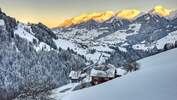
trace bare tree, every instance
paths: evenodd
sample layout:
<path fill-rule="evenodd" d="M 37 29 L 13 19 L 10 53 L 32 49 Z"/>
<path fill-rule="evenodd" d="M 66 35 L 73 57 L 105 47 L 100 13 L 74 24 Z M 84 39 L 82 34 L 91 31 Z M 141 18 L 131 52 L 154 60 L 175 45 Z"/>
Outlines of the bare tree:
<path fill-rule="evenodd" d="M 128 72 L 130 72 L 139 70 L 140 66 L 140 64 L 135 61 L 128 61 L 128 63 L 124 65 L 124 69 Z"/>

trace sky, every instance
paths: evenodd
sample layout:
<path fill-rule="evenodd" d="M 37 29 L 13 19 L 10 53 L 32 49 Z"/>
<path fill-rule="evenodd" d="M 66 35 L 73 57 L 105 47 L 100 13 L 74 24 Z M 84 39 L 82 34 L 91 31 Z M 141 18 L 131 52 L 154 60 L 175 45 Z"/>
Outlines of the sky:
<path fill-rule="evenodd" d="M 0 0 L 0 8 L 8 15 L 16 18 L 16 19 L 25 23 L 29 22 L 32 23 L 36 23 L 41 22 L 50 27 L 56 27 L 66 19 L 75 16 L 85 13 L 97 12 L 112 11 L 117 11 L 125 9 L 137 9 L 143 11 L 147 11 L 158 5 L 162 5 L 168 8 L 172 9 L 176 9 L 177 7 L 177 0 Z"/>

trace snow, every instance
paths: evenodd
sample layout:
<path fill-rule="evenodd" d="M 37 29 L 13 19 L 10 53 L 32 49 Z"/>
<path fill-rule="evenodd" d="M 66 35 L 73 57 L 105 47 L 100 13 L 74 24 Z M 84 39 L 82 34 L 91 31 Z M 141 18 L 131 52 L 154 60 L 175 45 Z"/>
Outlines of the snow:
<path fill-rule="evenodd" d="M 119 50 L 125 52 L 127 52 L 127 49 L 122 47 L 119 47 Z"/>
<path fill-rule="evenodd" d="M 114 65 L 108 64 L 109 65 L 104 66 L 106 65 L 99 65 L 94 67 L 91 71 L 91 76 L 105 77 L 109 77 L 110 78 L 115 77 L 115 73 L 116 69 Z"/>
<path fill-rule="evenodd" d="M 129 25 L 129 30 L 133 30 L 134 32 L 127 34 L 127 32 L 126 34 L 127 30 L 119 30 L 111 34 L 100 39 L 99 40 L 100 42 L 105 43 L 114 44 L 119 43 L 123 43 L 128 40 L 126 38 L 129 36 L 133 35 L 138 34 L 139 31 L 141 27 L 141 24 L 134 23 L 134 24 Z"/>
<path fill-rule="evenodd" d="M 98 51 L 107 51 L 111 52 L 114 51 L 107 46 L 95 46 L 93 47 L 92 48 L 92 49 L 96 49 Z"/>
<path fill-rule="evenodd" d="M 19 23 L 17 29 L 13 32 L 16 34 L 20 36 L 20 37 L 25 39 L 31 42 L 33 42 L 33 39 L 39 40 L 37 38 L 32 35 L 32 32 L 30 26 L 24 25 L 26 24 Z M 24 29 L 26 29 L 30 30 L 31 33 L 28 32 Z"/>
<path fill-rule="evenodd" d="M 103 71 L 92 69 L 91 72 L 91 76 L 106 77 L 107 75 L 107 73 Z"/>
<path fill-rule="evenodd" d="M 65 50 L 67 50 L 69 48 L 75 50 L 76 48 L 75 44 L 74 44 L 71 42 L 66 40 L 60 39 L 55 40 L 54 38 L 54 41 L 59 49 L 59 47 Z"/>
<path fill-rule="evenodd" d="M 34 49 L 37 51 L 43 50 L 48 51 L 52 50 L 51 49 L 49 45 L 43 42 L 39 42 L 39 40 L 35 37 L 33 32 L 32 31 L 31 26 L 25 25 L 27 24 L 19 23 L 16 30 L 15 29 L 14 34 L 16 34 L 20 36 L 22 38 L 28 40 L 28 41 L 33 43 L 33 39 L 34 41 L 35 39 L 38 44 L 34 46 Z"/>
<path fill-rule="evenodd" d="M 122 75 L 122 76 L 126 74 L 127 72 L 121 68 L 117 68 L 116 71 L 117 71 L 117 75 Z"/>
<path fill-rule="evenodd" d="M 67 34 L 66 34 L 62 32 L 60 32 L 58 36 L 62 36 L 62 38 L 67 38 L 68 40 L 68 38 L 72 40 L 73 39 L 81 40 L 85 41 L 88 40 L 92 40 L 96 37 L 104 32 L 106 31 L 104 31 L 98 32 L 100 31 L 94 30 L 94 29 L 89 31 L 86 29 L 79 29 L 71 28 L 70 31 L 67 31 Z"/>
<path fill-rule="evenodd" d="M 95 39 L 99 36 L 104 34 L 108 32 L 108 27 L 102 27 L 97 30 L 93 29 L 92 30 L 88 30 L 85 28 L 80 29 L 74 28 L 70 28 L 64 31 L 58 30 L 59 31 L 54 30 L 54 31 L 60 39 L 54 40 L 58 48 L 61 47 L 61 48 L 67 50 L 65 49 L 69 48 L 81 55 L 83 55 L 85 56 L 87 60 L 92 60 L 93 62 L 97 62 L 102 52 L 103 55 L 100 60 L 99 63 L 101 63 L 103 62 L 110 57 L 109 51 L 110 52 L 114 52 L 114 50 L 109 47 L 113 47 L 118 43 L 123 43 L 126 45 L 122 45 L 119 49 L 124 52 L 127 52 L 126 48 L 122 46 L 130 45 L 127 42 L 127 36 L 138 34 L 139 31 L 141 27 L 141 24 L 135 23 L 130 25 L 129 26 L 128 30 L 132 30 L 132 32 L 131 33 L 127 33 L 127 30 L 119 30 L 113 33 L 103 37 L 99 39 Z M 96 50 L 92 55 L 90 51 L 90 50 Z M 83 47 L 84 46 L 86 47 Z"/>
<path fill-rule="evenodd" d="M 119 100 L 117 99 L 124 100 L 177 100 L 177 87 L 176 82 L 177 84 L 177 77 L 176 79 L 177 73 L 176 74 L 177 68 L 177 61 L 176 63 L 177 55 L 177 49 L 174 49 L 169 51 L 146 58 L 142 59 L 143 60 L 137 61 L 141 64 L 140 70 L 132 73 L 130 73 L 121 77 L 105 83 L 92 87 L 70 93 L 61 100 Z"/>
<path fill-rule="evenodd" d="M 71 71 L 69 75 L 69 77 L 71 77 L 73 79 L 79 79 L 81 74 L 81 72 L 79 71 Z"/>
<path fill-rule="evenodd" d="M 170 20 L 174 20 L 173 19 L 177 18 L 177 10 L 173 11 L 172 11 L 169 16 L 164 17 L 168 19 Z"/>
<path fill-rule="evenodd" d="M 150 19 L 150 18 L 149 16 L 144 19 L 148 20 Z"/>
<path fill-rule="evenodd" d="M 129 44 L 127 42 L 121 45 L 122 46 L 128 46 Z"/>
<path fill-rule="evenodd" d="M 170 33 L 167 35 L 167 36 L 157 41 L 157 45 L 156 43 L 158 49 L 163 49 L 166 43 L 173 43 L 174 44 L 176 40 L 177 42 L 177 31 L 175 31 Z"/>
<path fill-rule="evenodd" d="M 74 43 L 71 41 L 63 39 L 59 39 L 55 40 L 54 38 L 54 41 L 58 48 L 63 48 L 61 49 L 67 50 L 69 48 L 81 55 L 84 55 L 85 56 L 87 60 L 92 60 L 93 62 L 97 62 L 101 54 L 101 52 L 107 51 L 111 51 L 113 50 L 108 47 L 104 46 L 105 47 L 101 46 L 93 46 L 89 48 L 87 49 L 85 49 L 81 47 L 75 43 Z M 107 56 L 108 58 L 109 56 L 109 55 L 105 53 L 102 54 L 106 57 L 101 57 L 100 62 L 98 63 L 104 62 Z M 95 49 L 99 51 L 97 51 L 93 54 L 88 53 L 88 50 L 91 49 Z"/>
<path fill-rule="evenodd" d="M 121 51 L 126 52 L 127 52 L 125 46 L 129 45 L 127 42 L 127 37 L 133 35 L 138 34 L 141 27 L 141 24 L 137 23 L 132 23 L 134 24 L 130 24 L 128 29 L 120 30 L 106 36 L 99 38 L 101 39 L 96 39 L 97 37 L 106 33 L 108 32 L 107 27 L 102 27 L 97 30 L 93 29 L 92 30 L 88 30 L 85 28 L 80 29 L 74 28 L 70 28 L 64 31 L 58 30 L 59 31 L 54 30 L 55 34 L 56 33 L 59 38 L 60 39 L 54 40 L 58 48 L 60 47 L 61 48 L 67 50 L 65 49 L 69 48 L 81 55 L 83 55 L 85 56 L 87 60 L 92 60 L 93 62 L 97 62 L 102 52 L 103 55 L 100 60 L 99 63 L 106 62 L 104 61 L 110 57 L 109 51 L 110 52 L 114 52 L 114 49 L 109 48 L 112 47 L 116 47 L 114 46 L 118 44 L 116 43 L 122 43 L 122 44 L 119 48 Z M 96 51 L 93 54 L 89 51 L 94 50 Z M 129 32 L 128 34 L 127 30 L 131 30 L 133 32 Z M 58 33 L 55 32 L 60 32 Z"/>
<path fill-rule="evenodd" d="M 5 24 L 4 20 L 2 19 L 0 19 L 0 26 L 4 26 Z"/>
<path fill-rule="evenodd" d="M 88 60 L 92 60 L 95 64 L 97 62 L 101 54 L 100 52 L 96 52 L 93 54 L 87 54 L 85 55 Z M 105 57 L 102 56 L 100 59 L 101 60 L 97 63 L 101 63 L 104 62 L 106 58 L 104 58 L 109 56 L 110 55 L 106 55 L 104 52 L 103 54 Z"/>
<path fill-rule="evenodd" d="M 53 98 L 54 98 L 58 100 L 62 100 L 60 99 L 62 98 L 71 92 L 72 92 L 72 90 L 79 84 L 77 83 L 71 83 L 69 84 L 56 89 L 52 90 L 51 94 L 53 94 L 48 97 Z"/>
<path fill-rule="evenodd" d="M 35 50 L 38 51 L 42 50 L 46 51 L 50 51 L 51 49 L 51 47 L 45 43 L 44 42 L 40 42 L 39 45 L 35 46 L 34 47 Z"/>
<path fill-rule="evenodd" d="M 99 58 L 101 53 L 104 55 L 101 58 L 99 63 L 101 63 L 103 62 L 110 57 L 110 52 L 114 52 L 114 49 L 109 48 L 112 47 L 117 47 L 117 45 L 119 45 L 119 49 L 124 52 L 128 52 L 128 50 L 126 48 L 132 43 L 129 43 L 129 41 L 127 37 L 135 35 L 140 33 L 139 32 L 142 24 L 134 22 L 136 23 L 134 23 L 129 25 L 128 28 L 129 29 L 119 29 L 119 30 L 108 35 L 104 35 L 105 34 L 106 34 L 108 30 L 107 27 L 102 27 L 96 30 L 95 29 L 89 30 L 88 30 L 85 28 L 80 29 L 76 28 L 70 28 L 66 30 L 68 31 L 62 31 L 62 29 L 57 31 L 53 31 L 56 33 L 59 38 L 60 39 L 54 40 L 57 45 L 58 49 L 60 46 L 61 48 L 67 50 L 65 49 L 69 48 L 81 55 L 85 56 L 87 60 L 91 60 L 96 63 Z M 177 39 L 177 34 L 174 32 L 173 32 L 161 39 L 153 42 L 154 43 L 147 43 L 145 40 L 140 43 L 133 44 L 132 48 L 136 50 L 140 50 L 147 51 L 152 50 L 156 45 L 158 49 L 163 49 L 164 45 L 167 43 L 174 43 Z M 90 50 L 94 50 L 96 51 L 92 54 L 91 54 Z M 101 37 L 97 39 L 98 36 L 100 36 Z M 149 18 L 151 17 L 147 17 L 147 19 Z M 58 33 L 55 32 L 60 32 Z"/>
<path fill-rule="evenodd" d="M 39 40 L 35 37 L 33 32 L 32 31 L 31 26 L 25 25 L 27 24 L 19 23 L 16 30 L 14 30 L 14 34 L 16 34 L 20 36 L 22 38 L 27 40 L 28 41 L 33 43 L 33 40 L 36 40 L 38 44 L 34 46 L 34 49 L 37 51 L 43 50 L 42 49 L 46 51 L 50 51 L 51 50 L 50 46 L 43 42 L 40 42 L 39 44 Z"/>
<path fill-rule="evenodd" d="M 152 44 L 135 44 L 137 45 L 133 45 L 132 48 L 138 50 L 142 50 L 147 51 L 152 49 L 156 46 Z"/>
<path fill-rule="evenodd" d="M 163 49 L 165 45 L 165 44 L 170 43 L 175 44 L 175 41 L 177 41 L 177 31 L 174 31 L 170 33 L 166 36 L 158 40 L 153 43 L 149 44 L 146 44 L 145 41 L 143 41 L 139 44 L 136 44 L 132 46 L 132 48 L 138 50 L 142 50 L 147 51 L 153 49 L 155 46 L 159 49 Z"/>

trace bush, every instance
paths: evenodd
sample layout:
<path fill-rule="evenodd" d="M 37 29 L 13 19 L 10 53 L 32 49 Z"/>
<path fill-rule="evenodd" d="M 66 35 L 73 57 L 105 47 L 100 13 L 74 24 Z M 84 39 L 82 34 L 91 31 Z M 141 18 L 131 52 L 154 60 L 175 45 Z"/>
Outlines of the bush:
<path fill-rule="evenodd" d="M 140 66 L 139 63 L 138 63 L 134 61 L 129 61 L 128 63 L 123 66 L 126 71 L 129 72 L 135 71 L 139 70 Z"/>
<path fill-rule="evenodd" d="M 175 41 L 175 47 L 177 47 L 177 41 Z"/>
<path fill-rule="evenodd" d="M 166 43 L 168 44 L 165 44 L 164 49 L 165 51 L 171 49 L 175 47 L 174 44 L 170 43 Z"/>
<path fill-rule="evenodd" d="M 93 49 L 89 50 L 90 55 L 91 54 L 93 54 L 97 51 L 94 49 Z"/>

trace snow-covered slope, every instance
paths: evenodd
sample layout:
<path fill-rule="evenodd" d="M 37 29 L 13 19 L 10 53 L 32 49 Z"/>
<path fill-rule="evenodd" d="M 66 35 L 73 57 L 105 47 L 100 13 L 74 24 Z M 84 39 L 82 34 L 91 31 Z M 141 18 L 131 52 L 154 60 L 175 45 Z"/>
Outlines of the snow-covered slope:
<path fill-rule="evenodd" d="M 176 79 L 177 73 L 176 74 L 177 68 L 177 61 L 176 63 L 177 55 L 177 49 L 173 49 L 173 50 L 168 51 L 157 55 L 142 59 L 143 60 L 137 61 L 140 63 L 141 67 L 139 71 L 137 71 L 116 79 L 103 84 L 77 91 L 70 94 L 64 97 L 62 100 L 177 100 L 177 87 L 176 82 L 177 84 L 177 77 Z"/>
<path fill-rule="evenodd" d="M 14 34 L 17 35 L 22 38 L 27 40 L 29 42 L 34 43 L 32 42 L 36 41 L 36 45 L 34 45 L 35 50 L 38 51 L 42 50 L 49 51 L 51 50 L 51 47 L 45 43 L 43 42 L 39 42 L 39 39 L 34 36 L 36 34 L 34 33 L 33 33 L 30 25 L 27 25 L 22 23 L 18 23 L 17 29 L 15 31 L 14 29 Z"/>
<path fill-rule="evenodd" d="M 173 18 L 169 20 L 169 19 L 163 16 L 156 14 L 148 12 L 149 13 L 144 13 L 133 20 L 130 20 L 112 17 L 109 19 L 101 23 L 91 20 L 85 23 L 79 24 L 71 27 L 54 29 L 53 32 L 57 34 L 59 40 L 63 40 L 67 41 L 67 44 L 72 44 L 72 46 L 68 45 L 64 46 L 58 45 L 58 47 L 64 48 L 68 47 L 73 50 L 79 54 L 83 55 L 88 59 L 86 60 L 91 60 L 95 62 L 99 59 L 99 56 L 102 52 L 103 56 L 102 55 L 101 59 L 100 63 L 110 60 L 112 56 L 118 59 L 114 61 L 117 62 L 121 62 L 126 59 L 120 60 L 122 58 L 114 54 L 118 49 L 122 52 L 126 52 L 126 55 L 130 55 L 130 57 L 128 57 L 134 59 L 132 60 L 137 60 L 151 55 L 157 53 L 159 53 L 159 51 L 163 51 L 165 45 L 171 43 L 169 44 L 175 45 L 175 41 L 177 44 L 177 24 L 175 24 L 177 21 L 177 17 L 173 17 Z M 115 66 L 120 67 L 120 64 L 116 64 L 111 62 L 108 62 L 114 64 Z"/>
<path fill-rule="evenodd" d="M 58 49 L 54 42 L 57 38 L 55 34 L 47 27 L 41 23 L 35 24 L 24 24 L 9 16 L 8 16 L 0 10 L 0 100 L 11 100 L 17 97 L 17 100 L 23 100 L 19 98 L 23 98 L 28 99 L 27 95 L 30 94 L 34 99 L 38 98 L 31 95 L 36 95 L 37 91 L 39 93 L 44 90 L 49 90 L 62 85 L 67 84 L 69 80 L 68 76 L 71 70 L 77 70 L 82 68 L 85 64 L 85 59 L 77 54 L 72 52 L 69 50 Z M 32 100 L 31 98 L 27 100 Z"/>
<path fill-rule="evenodd" d="M 50 96 L 48 97 L 55 99 L 59 99 L 59 100 L 70 93 L 71 93 L 74 88 L 78 85 L 80 84 L 78 83 L 71 83 L 69 84 L 68 84 L 59 88 L 57 88 L 53 90 L 52 91 Z"/>

